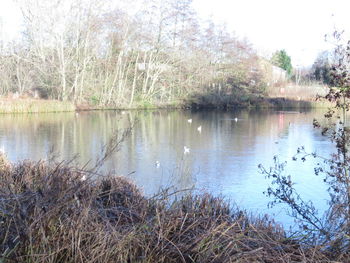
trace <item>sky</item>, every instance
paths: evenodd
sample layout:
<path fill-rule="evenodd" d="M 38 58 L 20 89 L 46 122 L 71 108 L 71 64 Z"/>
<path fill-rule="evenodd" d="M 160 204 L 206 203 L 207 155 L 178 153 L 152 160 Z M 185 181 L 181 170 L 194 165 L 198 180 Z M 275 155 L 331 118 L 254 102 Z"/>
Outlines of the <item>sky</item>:
<path fill-rule="evenodd" d="M 20 31 L 21 19 L 21 13 L 18 6 L 15 4 L 13 0 L 0 0 L 0 38 L 8 40 L 12 40 L 18 36 Z"/>
<path fill-rule="evenodd" d="M 335 29 L 342 30 L 350 29 L 350 0 L 251 0 L 194 0 L 194 5 L 198 13 L 203 17 L 211 16 L 215 21 L 227 23 L 228 27 L 242 37 L 246 37 L 261 54 L 267 56 L 276 50 L 285 49 L 292 59 L 292 63 L 294 67 L 302 67 L 311 65 L 314 61 L 318 53 L 324 50 L 332 48 L 331 44 L 325 41 L 325 34 L 331 34 Z"/>
<path fill-rule="evenodd" d="M 268 56 L 277 50 L 285 49 L 292 59 L 292 63 L 294 67 L 302 67 L 312 65 L 318 53 L 324 50 L 331 48 L 331 45 L 324 40 L 324 36 L 333 32 L 335 28 L 342 30 L 350 29 L 350 19 L 348 15 L 350 8 L 350 0 L 247 0 L 193 0 L 194 6 L 200 17 L 204 19 L 209 17 L 219 23 L 226 23 L 228 28 L 236 33 L 238 36 L 247 38 L 253 45 L 261 55 Z M 21 22 L 20 18 L 21 14 L 13 0 L 0 0 L 0 29 L 2 27 L 4 32 L 2 37 L 6 39 L 12 39 L 18 36 Z"/>

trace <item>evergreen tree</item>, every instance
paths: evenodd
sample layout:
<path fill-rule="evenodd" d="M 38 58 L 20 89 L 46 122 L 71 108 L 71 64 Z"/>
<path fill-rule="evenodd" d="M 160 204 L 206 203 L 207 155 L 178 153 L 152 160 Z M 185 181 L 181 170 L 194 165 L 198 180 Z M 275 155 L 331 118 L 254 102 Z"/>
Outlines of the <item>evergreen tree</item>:
<path fill-rule="evenodd" d="M 287 71 L 288 76 L 291 76 L 292 72 L 292 70 L 291 57 L 289 56 L 288 55 L 285 50 L 279 50 L 274 53 L 271 59 L 271 63 Z"/>

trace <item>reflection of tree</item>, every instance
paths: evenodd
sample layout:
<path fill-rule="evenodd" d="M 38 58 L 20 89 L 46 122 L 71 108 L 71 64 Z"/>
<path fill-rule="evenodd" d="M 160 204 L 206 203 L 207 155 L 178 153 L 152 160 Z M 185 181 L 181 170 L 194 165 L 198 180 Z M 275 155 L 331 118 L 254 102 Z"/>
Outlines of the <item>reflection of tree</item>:
<path fill-rule="evenodd" d="M 63 160 L 71 158 L 76 154 L 80 154 L 79 163 L 84 164 L 89 161 L 93 164 L 101 150 L 101 146 L 108 142 L 112 135 L 128 127 L 137 120 L 132 134 L 122 143 L 120 151 L 113 154 L 105 165 L 105 170 L 114 170 L 119 174 L 126 175 L 134 171 L 133 178 L 139 184 L 154 190 L 163 183 L 168 184 L 174 181 L 178 188 L 187 188 L 195 182 L 195 177 L 205 174 L 220 179 L 233 173 L 233 169 L 240 165 L 244 168 L 245 162 L 240 161 L 256 155 L 256 149 L 265 150 L 260 146 L 262 141 L 267 141 L 272 144 L 280 136 L 288 133 L 293 124 L 310 123 L 313 116 L 282 112 L 278 113 L 246 111 L 238 113 L 208 112 L 186 113 L 188 112 L 155 110 L 129 112 L 122 114 L 114 111 L 96 112 L 82 112 L 77 115 L 73 113 L 50 114 L 14 115 L 2 115 L 0 119 L 0 136 L 4 138 L 2 142 L 9 152 L 9 156 L 12 160 L 26 158 L 37 159 L 46 158 L 46 153 L 53 144 Z M 185 156 L 182 149 L 185 145 L 191 149 L 190 154 Z M 155 161 L 160 161 L 161 167 L 157 170 L 155 166 Z M 202 125 L 202 133 L 197 132 L 198 125 Z M 193 120 L 191 124 L 186 121 L 190 118 Z M 212 178 L 203 178 L 209 182 Z M 234 117 L 239 119 L 236 123 Z"/>

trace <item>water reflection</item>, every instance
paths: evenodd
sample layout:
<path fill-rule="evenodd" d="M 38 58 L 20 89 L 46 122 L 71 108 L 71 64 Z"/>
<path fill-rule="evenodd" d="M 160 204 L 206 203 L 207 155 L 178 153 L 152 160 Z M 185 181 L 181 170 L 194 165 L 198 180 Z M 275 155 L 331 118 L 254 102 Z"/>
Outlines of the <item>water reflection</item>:
<path fill-rule="evenodd" d="M 105 164 L 103 169 L 121 175 L 126 175 L 133 179 L 147 195 L 155 194 L 161 187 L 174 186 L 180 189 L 195 187 L 201 190 L 223 195 L 245 208 L 262 213 L 276 213 L 278 220 L 284 221 L 287 225 L 292 223 L 280 209 L 266 210 L 268 200 L 262 193 L 269 184 L 258 171 L 257 164 L 272 165 L 272 157 L 277 154 L 281 160 L 288 160 L 287 172 L 293 176 L 298 183 L 296 187 L 302 192 L 304 197 L 313 199 L 320 210 L 324 209 L 327 196 L 320 178 L 313 175 L 314 159 L 302 164 L 290 161 L 299 146 L 304 146 L 309 151 L 315 151 L 327 157 L 333 149 L 328 140 L 312 127 L 313 118 L 322 118 L 322 112 L 258 111 L 225 112 L 211 111 L 192 112 L 188 111 L 157 111 L 142 111 L 120 112 L 116 111 L 69 113 L 17 115 L 0 115 L 0 145 L 7 153 L 9 158 L 14 161 L 25 159 L 46 159 L 52 147 L 61 154 L 61 159 L 71 159 L 78 153 L 80 165 L 88 162 L 92 165 L 111 136 L 134 124 L 133 132 L 123 143 L 120 148 Z M 184 154 L 184 145 L 190 149 L 188 154 Z M 201 133 L 197 130 L 201 125 Z"/>

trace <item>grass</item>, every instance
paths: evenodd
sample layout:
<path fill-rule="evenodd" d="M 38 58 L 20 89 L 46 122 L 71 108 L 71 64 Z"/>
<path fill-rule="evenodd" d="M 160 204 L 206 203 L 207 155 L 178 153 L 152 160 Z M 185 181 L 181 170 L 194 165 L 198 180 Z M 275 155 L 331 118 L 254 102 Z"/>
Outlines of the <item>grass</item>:
<path fill-rule="evenodd" d="M 54 100 L 43 100 L 31 99 L 0 99 L 0 113 L 32 113 L 47 112 L 45 113 L 52 112 L 56 112 L 75 111 L 74 103 L 66 101 L 66 102 Z"/>
<path fill-rule="evenodd" d="M 123 103 L 119 105 L 97 105 L 96 97 L 90 98 L 90 104 L 85 102 L 77 105 L 73 102 L 65 101 L 25 98 L 14 99 L 8 98 L 4 98 L 0 99 L 0 113 L 36 113 L 61 112 L 87 110 L 129 109 L 146 109 L 169 108 L 223 108 L 227 109 L 236 108 L 308 108 L 327 107 L 331 105 L 321 101 L 315 101 L 316 92 L 324 92 L 325 87 L 303 87 L 290 85 L 290 86 L 283 87 L 284 93 L 282 94 L 278 91 L 282 88 L 276 88 L 266 93 L 255 93 L 245 90 L 237 90 L 231 94 L 220 94 L 216 92 L 202 93 L 195 93 L 183 98 L 166 102 L 161 102 L 154 100 L 148 100 L 136 98 L 133 104 Z"/>
<path fill-rule="evenodd" d="M 269 97 L 278 98 L 285 98 L 290 100 L 301 101 L 314 101 L 317 96 L 325 96 L 328 92 L 329 88 L 325 86 L 315 84 L 315 83 L 307 85 L 298 85 L 291 83 L 286 83 L 286 84 L 279 86 L 274 86 L 267 88 L 267 93 Z"/>
<path fill-rule="evenodd" d="M 303 246 L 296 240 L 288 238 L 281 227 L 268 218 L 253 218 L 237 208 L 232 208 L 221 199 L 207 194 L 197 195 L 188 195 L 171 201 L 166 191 L 153 198 L 145 198 L 133 183 L 122 177 L 106 176 L 93 180 L 95 175 L 63 163 L 54 165 L 43 162 L 23 162 L 11 165 L 2 155 L 0 161 L 0 262 L 122 262 L 170 263 L 175 262 L 277 262 L 332 262 L 316 247 Z"/>

